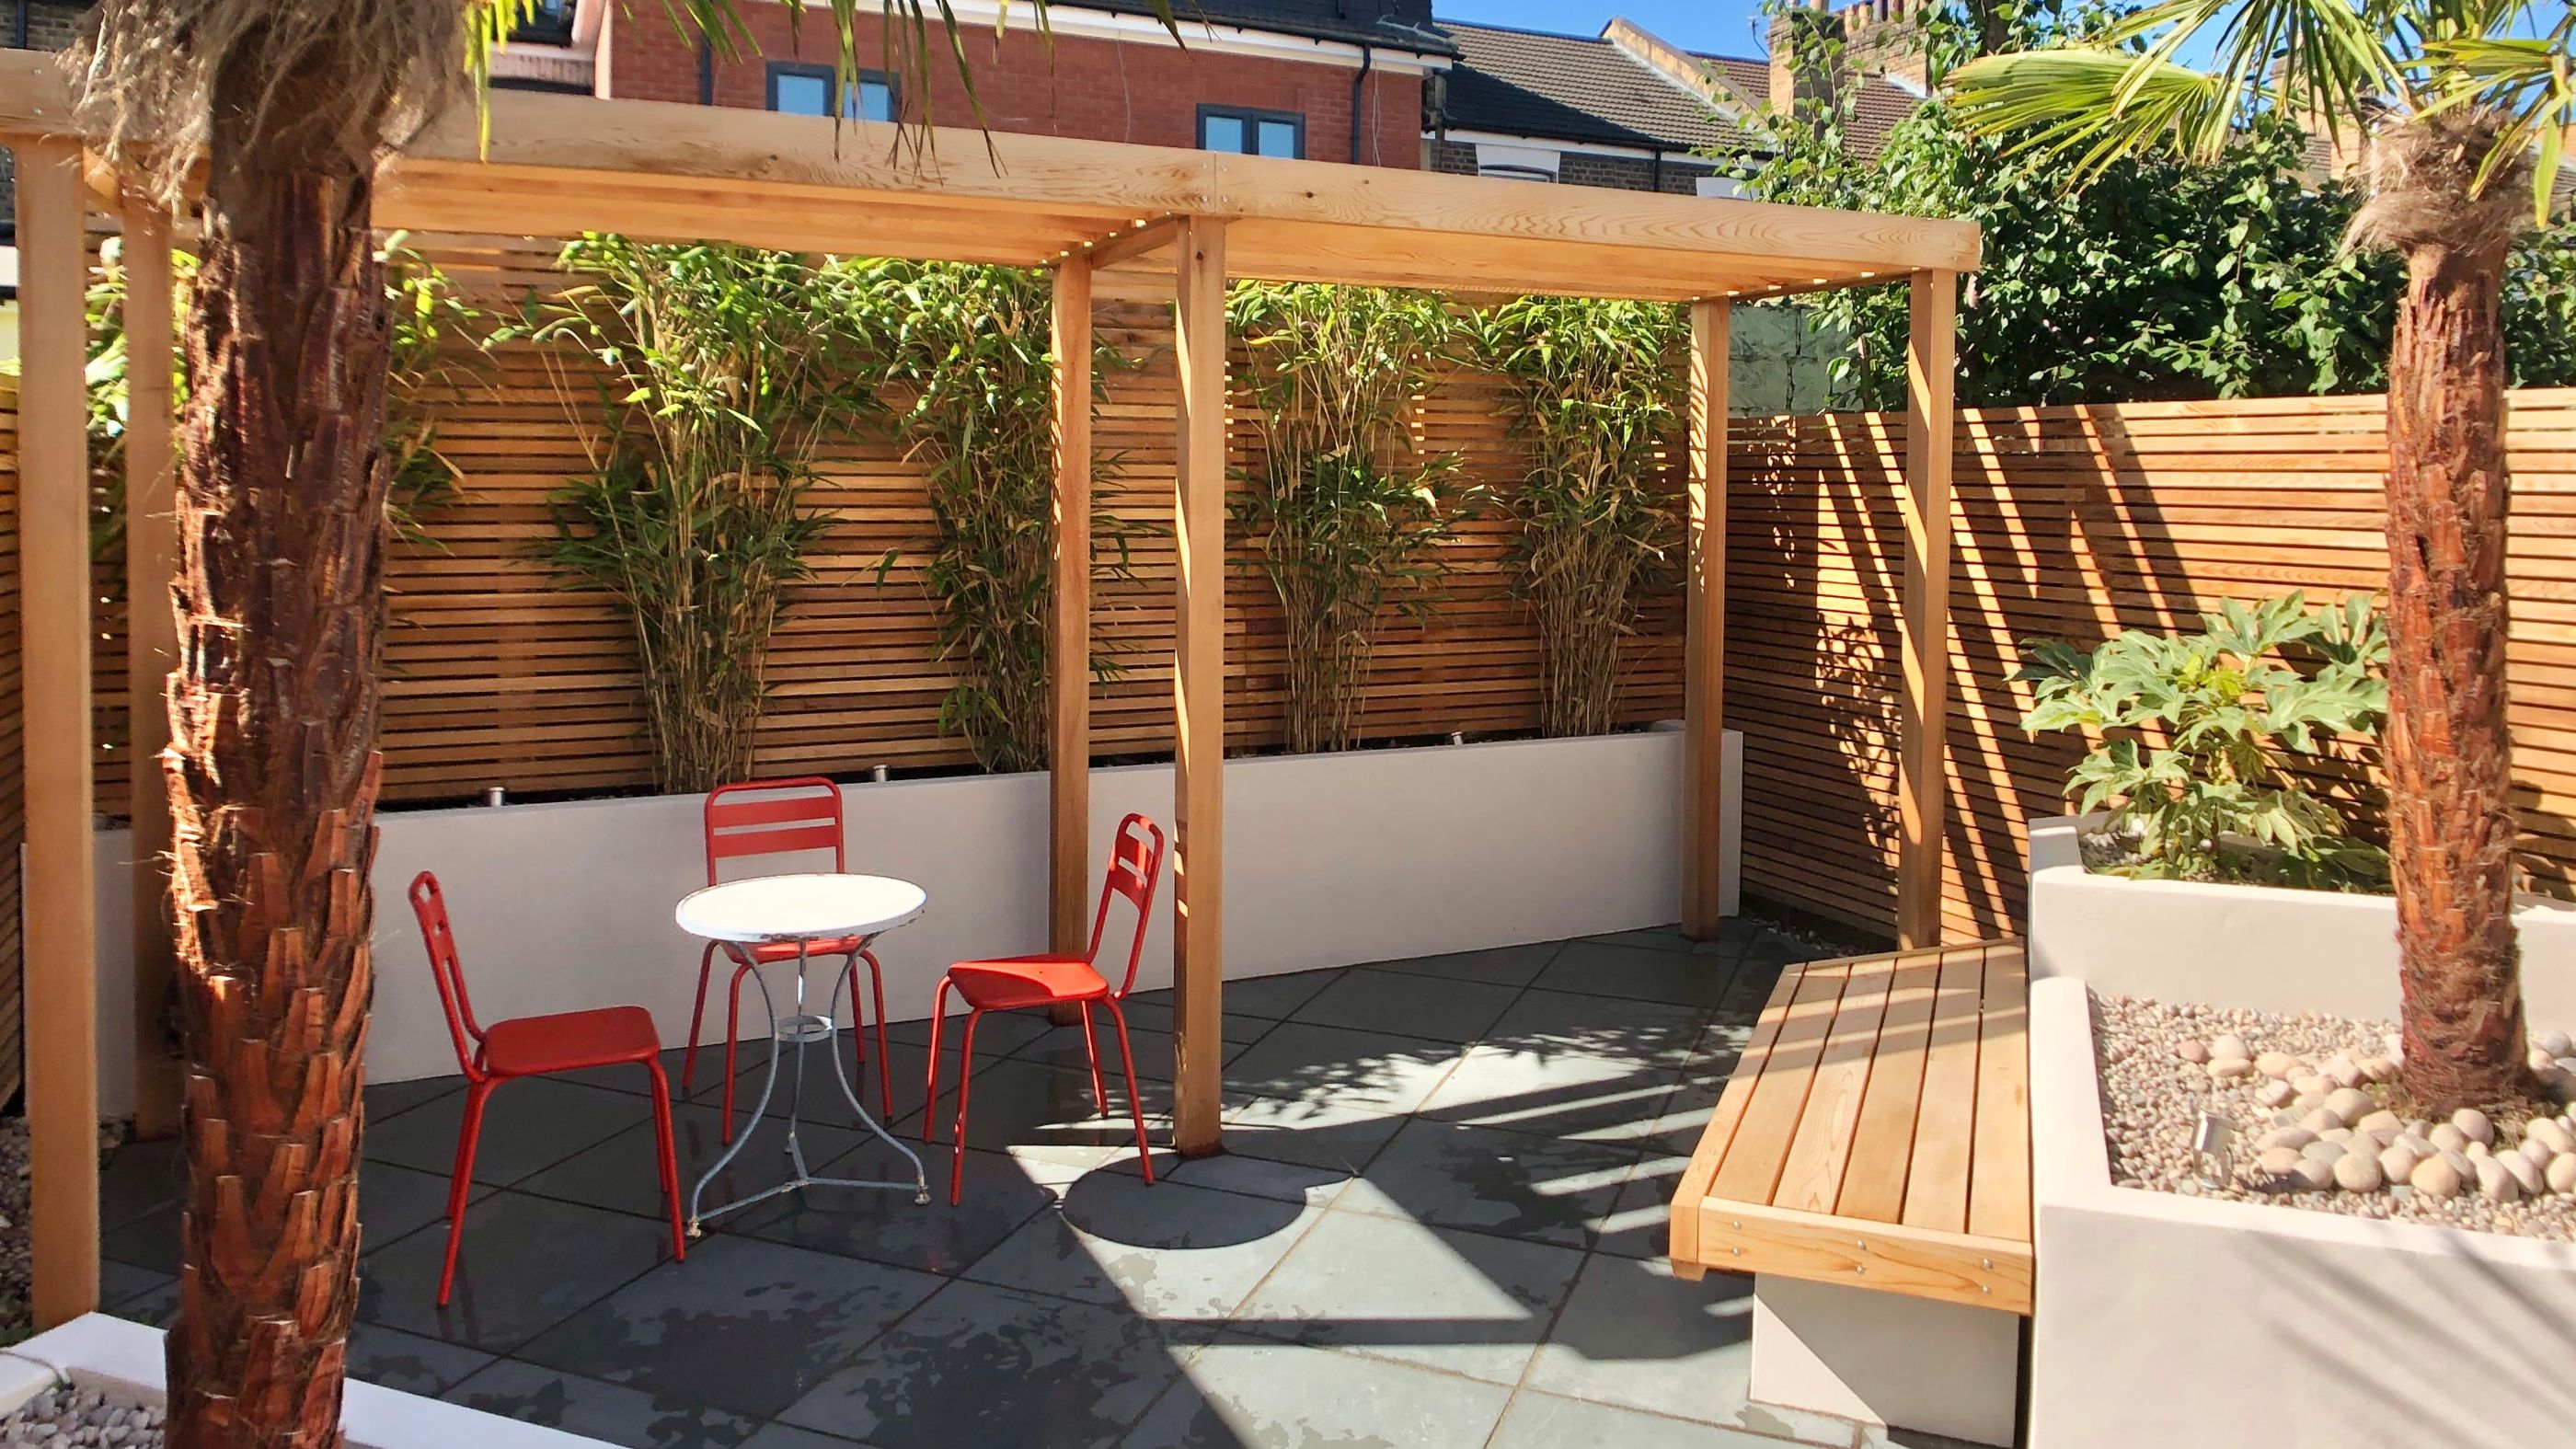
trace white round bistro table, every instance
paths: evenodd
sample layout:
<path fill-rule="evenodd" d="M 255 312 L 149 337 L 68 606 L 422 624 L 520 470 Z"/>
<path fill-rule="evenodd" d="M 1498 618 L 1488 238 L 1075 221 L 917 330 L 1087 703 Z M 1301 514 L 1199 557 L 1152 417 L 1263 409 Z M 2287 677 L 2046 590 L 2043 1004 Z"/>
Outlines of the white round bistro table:
<path fill-rule="evenodd" d="M 815 1177 L 807 1165 L 798 1136 L 807 1045 L 832 1040 L 846 972 L 836 972 L 829 1011 L 818 1014 L 806 1010 L 806 970 L 813 941 L 857 939 L 864 949 L 884 932 L 919 918 L 926 906 L 926 892 L 911 882 L 871 875 L 821 873 L 759 877 L 716 885 L 692 893 L 679 901 L 674 916 L 683 930 L 723 945 L 738 965 L 755 963 L 746 946 L 792 941 L 797 945 L 794 1009 L 782 1020 L 758 966 L 751 970 L 771 1026 L 768 1067 L 750 1122 L 693 1186 L 688 1217 L 689 1237 L 701 1237 L 703 1221 L 813 1185 L 912 1191 L 920 1205 L 929 1201 L 926 1177 L 919 1157 L 867 1113 L 848 1076 L 840 1051 L 826 1049 L 840 1087 L 860 1122 L 913 1166 L 912 1183 Z M 778 1074 L 780 1042 L 795 1046 L 795 1076 L 787 1118 L 786 1149 L 793 1172 L 788 1181 L 701 1213 L 699 1203 L 707 1187 L 751 1139 L 772 1098 Z"/>

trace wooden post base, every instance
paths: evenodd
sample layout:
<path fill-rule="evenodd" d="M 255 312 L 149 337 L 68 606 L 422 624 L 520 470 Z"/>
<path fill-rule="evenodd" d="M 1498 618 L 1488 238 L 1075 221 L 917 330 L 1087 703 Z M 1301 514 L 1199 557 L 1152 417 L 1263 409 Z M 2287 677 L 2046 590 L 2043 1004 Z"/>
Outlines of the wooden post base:
<path fill-rule="evenodd" d="M 1897 1427 L 2000 1447 L 2015 1443 L 2020 1318 L 2014 1314 L 1886 1292 L 1757 1274 L 1749 1397 L 1755 1402 L 1879 1426 Z"/>

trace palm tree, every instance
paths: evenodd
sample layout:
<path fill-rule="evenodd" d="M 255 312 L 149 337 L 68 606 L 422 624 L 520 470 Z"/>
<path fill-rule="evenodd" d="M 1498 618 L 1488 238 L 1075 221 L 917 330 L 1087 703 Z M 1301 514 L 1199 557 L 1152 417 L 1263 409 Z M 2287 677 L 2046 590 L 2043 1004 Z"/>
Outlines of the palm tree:
<path fill-rule="evenodd" d="M 2576 100 L 2568 53 L 2576 16 L 2557 0 L 2158 0 L 2081 43 L 1979 59 L 1951 77 L 1968 124 L 1991 133 L 2025 132 L 2027 146 L 2074 157 L 2083 176 L 2124 155 L 2159 148 L 2211 158 L 2250 114 L 2278 110 L 2367 148 L 2351 241 L 2395 250 L 2407 269 L 2387 374 L 2390 709 L 2385 734 L 2391 854 L 2399 920 L 2405 1088 L 2427 1111 L 2515 1102 L 2531 1096 L 2514 929 L 2510 749 L 2505 690 L 2507 470 L 2499 298 L 2510 244 L 2546 212 Z M 2204 69 L 2179 62 L 2185 52 L 2210 56 Z"/>
<path fill-rule="evenodd" d="M 468 89 L 479 99 L 490 52 L 530 15 L 534 0 L 104 0 L 70 63 L 74 86 L 101 148 L 175 200 L 203 152 L 202 242 L 186 340 L 190 375 L 177 484 L 182 570 L 172 586 L 182 660 L 168 690 L 174 737 L 168 755 L 185 1081 L 182 1132 L 189 1179 L 178 1320 L 166 1343 L 171 1443 L 181 1449 L 337 1445 L 347 1329 L 357 1297 L 360 1058 L 367 1016 L 388 455 L 384 440 L 390 333 L 370 212 L 378 160 L 395 137 Z M 928 96 L 929 14 L 939 17 L 962 75 L 948 0 L 881 0 L 889 52 Z M 749 40 L 734 0 L 667 0 L 672 16 L 728 56 Z M 844 85 L 855 84 L 858 0 L 784 0 L 792 16 L 827 10 Z"/>

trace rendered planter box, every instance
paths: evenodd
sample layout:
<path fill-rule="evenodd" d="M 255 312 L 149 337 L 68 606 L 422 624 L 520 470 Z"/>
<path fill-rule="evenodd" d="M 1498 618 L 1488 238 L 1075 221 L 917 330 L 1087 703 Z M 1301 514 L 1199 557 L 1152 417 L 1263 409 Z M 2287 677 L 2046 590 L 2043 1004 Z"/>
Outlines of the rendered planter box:
<path fill-rule="evenodd" d="M 103 1391 L 155 1406 L 165 1401 L 163 1331 L 94 1312 L 0 1351 L 0 1416 L 56 1384 Z M 351 1380 L 346 1386 L 341 1420 L 350 1449 L 598 1449 L 601 1441 Z"/>
<path fill-rule="evenodd" d="M 2434 1443 L 2525 1448 L 2576 1437 L 2576 1383 L 2563 1370 L 2576 1345 L 2576 1245 L 2115 1187 L 2111 1180 L 2089 1010 L 2089 990 L 2267 1011 L 2389 1017 L 2397 1008 L 2393 904 L 2383 899 L 2090 876 L 2072 862 L 2073 821 L 2033 824 L 2031 1085 L 2037 1286 L 2030 1385 L 2030 1443 L 2112 1449 L 2251 1442 L 2290 1447 Z M 2539 1022 L 2576 1022 L 2576 913 L 2546 901 L 2521 911 L 2527 1002 Z"/>

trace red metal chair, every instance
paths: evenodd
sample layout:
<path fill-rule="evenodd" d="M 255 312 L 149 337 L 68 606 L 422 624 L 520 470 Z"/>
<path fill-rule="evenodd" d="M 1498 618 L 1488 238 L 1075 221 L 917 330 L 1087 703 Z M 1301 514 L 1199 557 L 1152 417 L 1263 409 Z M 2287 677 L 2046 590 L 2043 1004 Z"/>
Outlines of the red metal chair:
<path fill-rule="evenodd" d="M 1047 954 L 955 963 L 945 974 L 935 997 L 922 1140 L 934 1142 L 941 1034 L 949 991 L 954 988 L 967 1004 L 957 1108 L 951 1191 L 952 1206 L 961 1199 L 963 1160 L 976 1024 L 986 1010 L 1028 1010 L 1078 1006 L 1096 1102 L 1103 1115 L 1110 1111 L 1089 1009 L 1094 1001 L 1105 1005 L 1114 1021 L 1145 1182 L 1154 1180 L 1127 1026 L 1120 1002 L 1133 989 L 1165 846 L 1164 832 L 1144 816 L 1130 813 L 1117 828 L 1088 948 L 1083 957 Z M 1113 899 L 1125 897 L 1135 908 L 1134 932 L 1122 980 L 1114 989 L 1097 968 Z"/>
<path fill-rule="evenodd" d="M 659 1059 L 661 1044 L 649 1013 L 642 1007 L 620 1006 L 499 1021 L 487 1028 L 476 1022 L 441 890 L 433 872 L 416 875 L 409 891 L 460 1064 L 469 1085 L 446 1213 L 450 1224 L 437 1301 L 442 1308 L 449 1302 L 482 1120 L 488 1100 L 499 1084 L 512 1079 L 615 1065 L 641 1064 L 650 1075 L 660 1177 L 671 1216 L 675 1257 L 685 1259 L 686 1254 L 667 1081 Z"/>
<path fill-rule="evenodd" d="M 717 885 L 720 863 L 729 860 L 831 850 L 834 872 L 847 871 L 841 788 L 827 778 L 801 778 L 722 785 L 709 794 L 703 811 L 708 885 Z M 864 1083 L 867 1054 L 857 975 L 858 962 L 866 962 L 873 996 L 882 1105 L 886 1118 L 893 1118 L 890 1061 L 886 1045 L 884 991 L 880 963 L 858 938 L 817 940 L 808 947 L 810 957 L 843 956 L 853 1012 L 852 1042 L 858 1082 Z M 737 1041 L 742 984 L 745 976 L 759 964 L 796 959 L 798 948 L 793 941 L 726 947 L 736 964 L 729 987 L 723 1096 L 723 1140 L 730 1142 L 734 1116 Z M 690 1092 L 716 943 L 705 946 L 683 1073 L 683 1093 Z"/>

